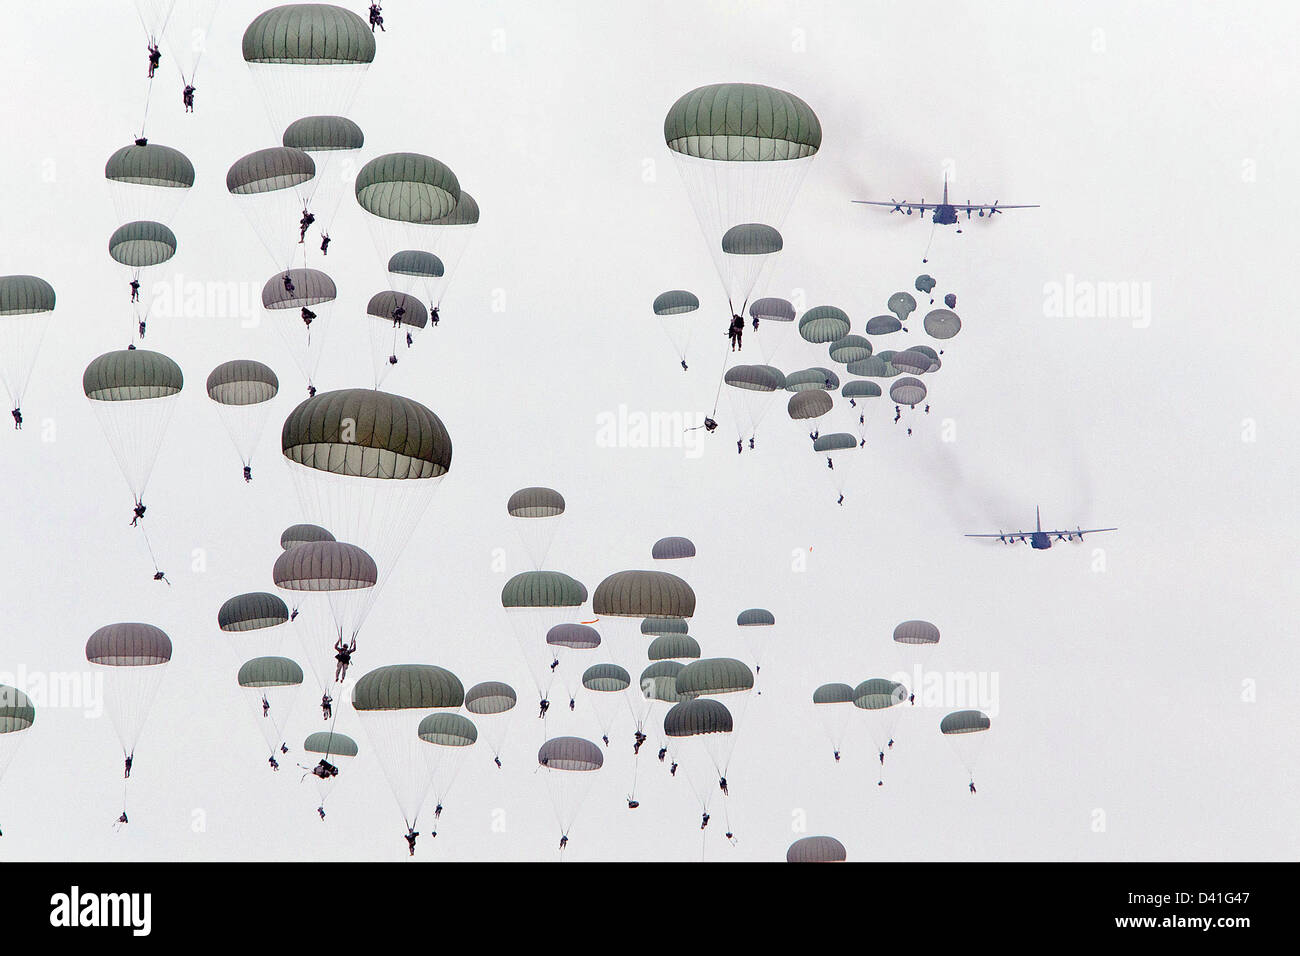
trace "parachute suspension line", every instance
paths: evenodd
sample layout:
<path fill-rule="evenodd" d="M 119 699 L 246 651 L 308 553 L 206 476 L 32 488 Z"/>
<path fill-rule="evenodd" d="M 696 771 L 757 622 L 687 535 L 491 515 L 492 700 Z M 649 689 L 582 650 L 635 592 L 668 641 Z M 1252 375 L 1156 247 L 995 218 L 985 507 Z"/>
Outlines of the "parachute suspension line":
<path fill-rule="evenodd" d="M 936 226 L 932 221 L 932 226 L 922 259 L 923 264 L 928 262 L 928 257 L 936 230 Z"/>
<path fill-rule="evenodd" d="M 713 404 L 712 415 L 716 415 L 722 388 L 725 381 L 725 376 L 729 360 L 729 353 L 724 353 L 724 362 L 719 376 L 717 388 Z"/>

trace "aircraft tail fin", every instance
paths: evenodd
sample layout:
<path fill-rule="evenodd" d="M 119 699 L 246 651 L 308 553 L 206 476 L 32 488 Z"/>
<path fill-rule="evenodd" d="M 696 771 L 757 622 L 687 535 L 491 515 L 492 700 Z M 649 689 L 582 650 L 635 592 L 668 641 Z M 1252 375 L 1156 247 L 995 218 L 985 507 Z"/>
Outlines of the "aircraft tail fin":
<path fill-rule="evenodd" d="M 1041 518 L 1040 507 L 1036 505 L 1036 526 L 1037 530 L 1041 532 Z"/>

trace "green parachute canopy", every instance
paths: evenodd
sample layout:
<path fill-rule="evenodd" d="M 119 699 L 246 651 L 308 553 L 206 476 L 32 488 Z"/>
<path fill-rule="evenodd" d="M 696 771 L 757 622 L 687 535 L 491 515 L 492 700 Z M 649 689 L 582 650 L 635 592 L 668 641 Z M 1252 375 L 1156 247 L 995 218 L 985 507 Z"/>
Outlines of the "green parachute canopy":
<path fill-rule="evenodd" d="M 0 734 L 6 734 L 20 732 L 31 727 L 35 719 L 35 708 L 27 694 L 17 688 L 7 685 L 0 685 Z"/>
<path fill-rule="evenodd" d="M 216 367 L 209 375 L 206 384 L 209 398 L 221 405 L 240 406 L 258 404 L 268 401 L 278 393 L 279 381 L 273 370 L 262 363 L 254 360 L 241 359 L 226 362 Z"/>
<path fill-rule="evenodd" d="M 31 275 L 9 275 L 0 277 L 0 316 L 7 316 L 33 314 L 52 311 L 55 307 L 56 297 L 54 289 L 46 280 Z"/>
<path fill-rule="evenodd" d="M 850 321 L 846 312 L 834 306 L 824 305 L 810 309 L 799 319 L 798 328 L 800 336 L 806 341 L 815 344 L 830 343 L 846 336 L 850 330 Z"/>
<path fill-rule="evenodd" d="M 338 475 L 385 479 L 415 479 L 445 476 L 451 465 L 452 442 L 439 416 L 414 400 L 371 389 L 344 389 L 319 394 L 298 405 L 285 420 L 281 438 L 283 456 L 306 467 Z"/>
<path fill-rule="evenodd" d="M 353 689 L 352 700 L 354 710 L 363 711 L 450 708 L 459 708 L 464 702 L 465 696 L 463 686 L 457 676 L 443 668 L 428 664 L 386 665 L 371 671 L 358 680 Z"/>
<path fill-rule="evenodd" d="M 300 685 L 303 681 L 303 670 L 297 663 L 290 659 L 282 657 L 268 656 L 249 660 L 240 667 L 237 677 L 239 686 L 247 688 L 260 688 L 294 686 Z"/>
<path fill-rule="evenodd" d="M 842 704 L 854 702 L 855 698 L 854 688 L 846 683 L 828 683 L 820 686 L 813 692 L 812 699 L 814 704 Z"/>
<path fill-rule="evenodd" d="M 340 733 L 329 731 L 321 731 L 310 734 L 304 741 L 303 750 L 309 753 L 323 754 L 327 756 L 354 757 L 358 755 L 358 744 L 350 737 Z"/>
<path fill-rule="evenodd" d="M 829 347 L 829 354 L 832 360 L 840 364 L 846 364 L 867 358 L 872 354 L 873 348 L 869 340 L 862 336 L 854 334 L 850 334 L 832 342 Z"/>
<path fill-rule="evenodd" d="M 353 121 L 343 116 L 327 115 L 319 115 L 300 118 L 289 125 L 282 135 L 282 146 L 303 151 L 341 151 L 361 149 L 364 144 L 364 135 L 360 127 Z"/>
<path fill-rule="evenodd" d="M 701 647 L 695 638 L 686 634 L 662 634 L 652 640 L 647 650 L 647 657 L 649 661 L 694 660 L 701 657 Z"/>
<path fill-rule="evenodd" d="M 847 852 L 841 841 L 829 836 L 808 836 L 800 839 L 791 844 L 787 851 L 786 860 L 790 863 L 829 863 L 846 862 Z"/>
<path fill-rule="evenodd" d="M 462 715 L 453 713 L 433 713 L 422 719 L 417 729 L 420 740 L 440 746 L 461 747 L 472 745 L 477 740 L 478 734 L 477 729 L 471 721 Z"/>
<path fill-rule="evenodd" d="M 741 661 L 729 658 L 710 658 L 696 660 L 686 666 L 677 676 L 677 690 L 681 693 L 700 695 L 712 695 L 748 691 L 754 687 L 754 676 L 749 667 Z"/>
<path fill-rule="evenodd" d="M 235 195 L 256 195 L 296 187 L 312 179 L 316 173 L 316 164 L 312 157 L 303 150 L 283 146 L 263 149 L 246 155 L 235 162 L 228 171 L 226 181 L 228 191 Z"/>
<path fill-rule="evenodd" d="M 167 663 L 172 658 L 172 643 L 168 635 L 159 628 L 145 623 L 132 622 L 107 625 L 96 630 L 89 639 L 86 646 L 86 657 L 89 662 L 106 666 L 123 667 L 154 666 Z"/>
<path fill-rule="evenodd" d="M 659 316 L 682 314 L 697 310 L 700 304 L 697 296 L 687 290 L 671 290 L 659 294 L 653 301 L 652 308 L 655 314 Z"/>
<path fill-rule="evenodd" d="M 195 180 L 195 171 L 192 162 L 181 152 L 173 148 L 157 144 L 137 145 L 133 144 L 121 148 L 111 155 L 105 166 L 105 178 L 118 183 L 166 188 L 191 188 Z"/>
<path fill-rule="evenodd" d="M 303 544 L 320 541 L 335 541 L 334 535 L 325 529 L 313 524 L 297 524 L 289 527 L 281 535 L 281 548 L 286 551 Z"/>
<path fill-rule="evenodd" d="M 445 269 L 442 260 L 434 254 L 418 250 L 404 250 L 391 255 L 387 265 L 387 271 L 392 274 L 426 278 L 439 278 L 444 275 Z"/>
<path fill-rule="evenodd" d="M 590 741 L 580 738 L 567 736 L 548 739 L 538 750 L 538 764 L 552 770 L 576 772 L 587 772 L 601 769 L 604 758 L 600 747 Z"/>
<path fill-rule="evenodd" d="M 664 140 L 672 151 L 695 158 L 733 162 L 768 162 L 803 158 L 815 154 L 821 143 L 821 127 L 817 116 L 805 102 L 792 94 L 763 85 L 744 83 L 723 83 L 700 87 L 683 95 L 671 107 L 664 121 Z"/>
<path fill-rule="evenodd" d="M 908 691 L 902 684 L 885 679 L 876 678 L 864 681 L 855 687 L 853 701 L 856 707 L 866 710 L 880 710 L 893 706 L 908 698 Z"/>
<path fill-rule="evenodd" d="M 580 582 L 563 572 L 538 570 L 522 572 L 509 579 L 503 588 L 501 598 L 502 606 L 506 608 L 547 607 L 576 607 L 585 603 L 586 593 Z"/>
<path fill-rule="evenodd" d="M 162 398 L 177 394 L 183 388 L 183 376 L 180 368 L 173 360 L 159 353 L 141 349 L 128 349 L 105 353 L 92 361 L 83 372 L 83 389 L 87 397 L 96 401 L 131 401 Z"/>
<path fill-rule="evenodd" d="M 148 268 L 166 262 L 176 254 L 177 240 L 171 229 L 159 222 L 147 221 L 133 221 L 121 226 L 111 235 L 108 246 L 110 256 L 120 264 L 136 269 Z"/>
<path fill-rule="evenodd" d="M 794 307 L 788 300 L 775 297 L 764 297 L 753 302 L 750 306 L 749 310 L 751 317 L 764 321 L 793 322 L 796 314 Z"/>
<path fill-rule="evenodd" d="M 299 3 L 275 7 L 257 16 L 246 29 L 242 42 L 243 59 L 249 63 L 313 65 L 371 64 L 376 51 L 376 41 L 367 23 L 353 12 L 334 5 L 315 3 Z"/>
<path fill-rule="evenodd" d="M 669 617 L 688 618 L 694 614 L 696 599 L 692 588 L 680 577 L 662 571 L 628 570 L 609 575 L 597 587 L 592 600 L 593 611 L 598 616 L 631 617 Z"/>
<path fill-rule="evenodd" d="M 761 223 L 744 223 L 732 227 L 722 236 L 722 252 L 732 255 L 769 255 L 781 251 L 783 244 L 782 236 L 775 228 Z"/>
<path fill-rule="evenodd" d="M 517 518 L 541 518 L 558 516 L 565 512 L 565 500 L 559 492 L 545 487 L 527 487 L 514 492 L 507 501 L 507 514 Z"/>
<path fill-rule="evenodd" d="M 470 713 L 476 715 L 493 715 L 506 712 L 513 708 L 517 701 L 517 693 L 511 686 L 503 682 L 487 681 L 475 685 L 465 692 L 464 708 Z"/>
<path fill-rule="evenodd" d="M 392 153 L 372 159 L 358 173 L 355 183 L 355 194 L 358 202 L 365 211 L 381 218 L 406 223 L 429 224 L 453 212 L 461 196 L 460 184 L 452 170 L 437 159 L 418 153 Z"/>
<path fill-rule="evenodd" d="M 218 623 L 220 630 L 228 632 L 239 632 L 261 629 L 286 623 L 289 619 L 289 611 L 284 601 L 276 595 L 266 592 L 251 592 L 238 595 L 229 599 L 223 603 L 218 612 Z"/>
<path fill-rule="evenodd" d="M 631 677 L 627 670 L 618 665 L 610 663 L 599 663 L 589 667 L 583 672 L 581 680 L 583 687 L 588 690 L 601 693 L 612 693 L 624 691 L 631 685 Z"/>
<path fill-rule="evenodd" d="M 272 577 L 277 586 L 287 590 L 313 592 L 354 590 L 376 586 L 378 579 L 378 570 L 374 560 L 366 551 L 354 545 L 336 541 L 317 541 L 303 544 L 281 553 L 273 566 Z"/>
<path fill-rule="evenodd" d="M 681 701 L 668 710 L 664 718 L 664 733 L 670 737 L 686 737 L 717 733 L 731 733 L 734 728 L 733 718 L 727 707 L 719 701 L 704 698 Z M 679 674 L 677 684 L 679 693 L 681 690 L 681 674 Z"/>
<path fill-rule="evenodd" d="M 942 719 L 940 725 L 941 734 L 950 735 L 966 734 L 987 731 L 991 725 L 990 718 L 979 710 L 964 710 L 948 714 Z"/>

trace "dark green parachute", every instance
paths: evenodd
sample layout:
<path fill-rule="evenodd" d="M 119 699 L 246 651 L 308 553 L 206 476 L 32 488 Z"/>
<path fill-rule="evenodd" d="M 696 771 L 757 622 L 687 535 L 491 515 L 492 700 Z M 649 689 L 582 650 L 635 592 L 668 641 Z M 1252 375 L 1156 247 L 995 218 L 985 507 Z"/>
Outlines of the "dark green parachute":
<path fill-rule="evenodd" d="M 896 626 L 893 632 L 893 640 L 898 643 L 908 645 L 926 645 L 939 643 L 940 637 L 939 629 L 933 624 L 927 621 L 919 620 L 903 621 Z"/>
<path fill-rule="evenodd" d="M 167 397 L 180 392 L 183 386 L 183 376 L 180 368 L 173 360 L 159 353 L 141 349 L 129 349 L 105 353 L 92 361 L 83 372 L 83 389 L 87 397 L 96 401 L 132 401 Z"/>
<path fill-rule="evenodd" d="M 109 256 L 123 265 L 136 269 L 148 268 L 166 262 L 176 254 L 177 240 L 171 229 L 161 223 L 150 221 L 133 221 L 120 226 L 111 236 L 108 244 Z"/>
<path fill-rule="evenodd" d="M 944 340 L 954 337 L 961 330 L 961 321 L 957 314 L 947 309 L 935 309 L 928 313 L 923 320 L 923 326 L 926 333 L 935 339 Z"/>
<path fill-rule="evenodd" d="M 926 386 L 917 378 L 906 377 L 898 380 L 891 385 L 890 392 L 890 399 L 900 405 L 914 406 L 925 399 L 927 392 Z"/>
<path fill-rule="evenodd" d="M 741 611 L 736 620 L 737 626 L 775 626 L 775 617 L 769 610 L 758 608 L 753 608 Z"/>
<path fill-rule="evenodd" d="M 276 586 L 289 590 L 312 592 L 354 590 L 376 586 L 378 579 L 378 569 L 372 557 L 358 546 L 336 541 L 320 541 L 303 544 L 282 552 L 275 561 L 272 574 Z"/>
<path fill-rule="evenodd" d="M 680 618 L 666 617 L 647 617 L 641 623 L 641 634 L 646 635 L 687 634 L 689 629 L 688 621 Z"/>
<path fill-rule="evenodd" d="M 783 244 L 782 236 L 775 228 L 761 223 L 744 223 L 732 227 L 722 236 L 722 252 L 732 255 L 769 255 L 781 251 Z"/>
<path fill-rule="evenodd" d="M 677 689 L 679 693 L 698 695 L 712 695 L 748 691 L 754 687 L 754 676 L 747 664 L 731 658 L 698 659 L 689 664 L 678 674 Z"/>
<path fill-rule="evenodd" d="M 673 660 L 661 659 L 651 664 L 642 671 L 638 681 L 638 686 L 642 695 L 647 699 L 676 704 L 691 697 L 680 694 L 676 688 L 676 678 L 685 665 Z"/>
<path fill-rule="evenodd" d="M 719 701 L 706 698 L 683 700 L 668 710 L 664 718 L 664 730 L 666 735 L 672 737 L 685 737 L 716 733 L 731 733 L 734 728 L 733 718 L 727 707 Z M 680 693 L 681 682 L 678 674 L 678 688 Z"/>
<path fill-rule="evenodd" d="M 647 650 L 647 658 L 651 661 L 659 661 L 697 659 L 701 657 L 701 649 L 697 640 L 689 635 L 685 634 L 661 634 L 652 641 Z"/>
<path fill-rule="evenodd" d="M 459 199 L 451 212 L 435 220 L 430 224 L 440 226 L 450 226 L 473 225 L 478 224 L 480 217 L 480 209 L 476 200 L 467 192 L 462 189 Z"/>
<path fill-rule="evenodd" d="M 237 677 L 238 685 L 247 688 L 260 688 L 294 686 L 300 685 L 303 681 L 303 672 L 301 667 L 291 659 L 280 657 L 259 657 L 246 662 L 240 667 Z"/>
<path fill-rule="evenodd" d="M 373 61 L 376 50 L 375 38 L 365 22 L 353 12 L 334 5 L 315 3 L 282 5 L 263 12 L 252 21 L 244 33 L 242 43 L 243 59 L 249 63 L 320 65 L 368 64 Z"/>
<path fill-rule="evenodd" d="M 465 692 L 464 707 L 470 713 L 476 715 L 493 715 L 506 712 L 513 708 L 517 701 L 517 693 L 511 686 L 502 682 L 487 681 L 475 685 Z"/>
<path fill-rule="evenodd" d="M 286 551 L 303 544 L 320 541 L 335 541 L 334 535 L 325 529 L 313 524 L 296 524 L 288 528 L 282 533 L 281 540 L 282 549 Z"/>
<path fill-rule="evenodd" d="M 261 295 L 263 307 L 269 310 L 297 309 L 332 301 L 337 298 L 337 288 L 332 278 L 320 270 L 305 268 L 296 268 L 275 274 L 264 284 Z M 291 293 L 284 287 L 283 278 L 286 273 L 290 278 L 295 290 Z"/>
<path fill-rule="evenodd" d="M 652 307 L 655 314 L 660 316 L 682 314 L 697 310 L 700 304 L 697 296 L 687 290 L 671 290 L 662 293 L 655 298 Z"/>
<path fill-rule="evenodd" d="M 736 365 L 726 371 L 724 378 L 726 384 L 746 391 L 773 392 L 787 387 L 787 377 L 778 369 L 769 365 Z"/>
<path fill-rule="evenodd" d="M 512 577 L 503 587 L 501 596 L 502 606 L 506 608 L 549 607 L 577 607 L 584 603 L 586 595 L 581 583 L 563 572 L 538 570 L 523 572 Z"/>
<path fill-rule="evenodd" d="M 820 686 L 813 692 L 812 699 L 814 704 L 837 704 L 850 703 L 855 700 L 854 688 L 846 683 L 828 683 Z"/>
<path fill-rule="evenodd" d="M 229 599 L 223 603 L 218 612 L 218 622 L 220 630 L 228 632 L 239 632 L 266 628 L 286 623 L 289 618 L 289 611 L 284 601 L 276 595 L 266 592 L 251 592 L 238 595 Z"/>
<path fill-rule="evenodd" d="M 801 420 L 821 417 L 829 412 L 833 406 L 833 402 L 829 394 L 821 389 L 812 389 L 793 393 L 787 404 L 787 409 L 790 419 Z"/>
<path fill-rule="evenodd" d="M 402 250 L 391 256 L 387 265 L 387 271 L 392 274 L 426 278 L 441 278 L 445 271 L 443 262 L 435 254 L 418 250 Z"/>
<path fill-rule="evenodd" d="M 262 363 L 252 360 L 232 360 L 216 367 L 209 375 L 206 383 L 207 393 L 212 400 L 223 405 L 240 406 L 258 404 L 270 400 L 278 393 L 279 381 L 273 370 Z"/>
<path fill-rule="evenodd" d="M 9 275 L 0 277 L 0 316 L 24 315 L 52 311 L 55 307 L 56 297 L 54 289 L 46 280 L 31 275 Z"/>
<path fill-rule="evenodd" d="M 303 751 L 310 753 L 323 754 L 327 756 L 354 757 L 358 755 L 358 745 L 351 737 L 340 733 L 329 731 L 320 731 L 311 734 L 304 740 Z"/>
<path fill-rule="evenodd" d="M 337 151 L 361 149 L 364 144 L 364 135 L 361 129 L 354 121 L 342 116 L 320 115 L 304 117 L 296 120 L 285 129 L 282 138 L 282 146 L 304 151 Z"/>
<path fill-rule="evenodd" d="M 902 329 L 902 323 L 895 315 L 877 315 L 867 321 L 865 329 L 867 335 L 880 335 L 891 334 Z"/>
<path fill-rule="evenodd" d="M 901 683 L 877 678 L 864 681 L 854 688 L 853 704 L 863 710 L 879 710 L 891 707 L 908 699 L 908 691 Z"/>
<path fill-rule="evenodd" d="M 86 646 L 86 657 L 89 662 L 106 666 L 125 667 L 154 666 L 170 662 L 172 655 L 172 643 L 167 634 L 155 626 L 137 622 L 106 625 L 96 630 L 89 639 Z"/>
<path fill-rule="evenodd" d="M 635 617 L 669 617 L 688 618 L 694 614 L 696 600 L 694 592 L 684 580 L 667 572 L 640 570 L 628 570 L 609 575 L 597 587 L 592 599 L 593 611 L 598 616 Z"/>
<path fill-rule="evenodd" d="M 406 223 L 429 224 L 452 213 L 461 197 L 460 185 L 453 171 L 437 159 L 417 153 L 392 153 L 372 159 L 358 173 L 355 184 L 355 194 L 358 202 L 365 211 L 381 218 Z"/>
<path fill-rule="evenodd" d="M 835 373 L 827 369 L 819 367 L 813 367 L 789 373 L 786 377 L 784 388 L 793 392 L 818 389 L 825 390 L 838 387 L 839 381 Z"/>
<path fill-rule="evenodd" d="M 869 340 L 862 336 L 854 334 L 849 334 L 831 343 L 829 347 L 829 354 L 832 360 L 841 364 L 847 364 L 862 360 L 872 355 L 873 347 Z"/>
<path fill-rule="evenodd" d="M 856 448 L 859 441 L 857 437 L 848 433 L 832 433 L 820 435 L 813 442 L 814 452 L 829 452 Z"/>
<path fill-rule="evenodd" d="M 915 299 L 909 292 L 901 291 L 891 295 L 887 302 L 887 308 L 898 317 L 900 323 L 906 321 L 908 315 L 916 309 L 917 304 Z"/>
<path fill-rule="evenodd" d="M 794 307 L 788 300 L 775 297 L 765 297 L 757 300 L 750 305 L 749 312 L 752 317 L 764 321 L 793 322 L 796 314 Z"/>
<path fill-rule="evenodd" d="M 610 663 L 599 663 L 589 667 L 583 672 L 581 681 L 584 688 L 593 692 L 610 693 L 621 692 L 631 686 L 631 677 L 627 670 L 618 665 Z"/>
<path fill-rule="evenodd" d="M 927 274 L 922 274 L 916 278 L 914 283 L 916 290 L 928 295 L 934 288 L 936 284 L 936 280 L 931 276 Z"/>
<path fill-rule="evenodd" d="M 30 698 L 22 691 L 9 685 L 0 685 L 0 734 L 16 733 L 30 728 L 34 722 L 36 713 Z"/>
<path fill-rule="evenodd" d="M 303 150 L 281 146 L 262 149 L 246 155 L 235 162 L 228 171 L 226 181 L 228 191 L 235 195 L 254 195 L 296 187 L 312 179 L 316 173 L 316 164 L 312 157 Z"/>
<path fill-rule="evenodd" d="M 883 357 L 884 352 L 850 364 L 846 367 L 849 374 L 867 377 L 892 377 L 902 373 L 896 369 Z"/>
<path fill-rule="evenodd" d="M 385 290 L 373 295 L 367 306 L 367 314 L 391 322 L 395 311 L 399 307 L 404 310 L 400 323 L 404 325 L 422 329 L 427 326 L 429 318 L 427 310 L 420 300 L 411 295 Z"/>
<path fill-rule="evenodd" d="M 799 319 L 798 328 L 800 336 L 806 341 L 816 344 L 830 343 L 847 335 L 850 330 L 850 321 L 847 313 L 837 307 L 825 305 L 810 309 Z"/>
<path fill-rule="evenodd" d="M 552 770 L 583 772 L 598 770 L 603 766 L 603 754 L 599 746 L 583 738 L 571 737 L 559 737 L 546 740 L 538 750 L 538 764 Z"/>
<path fill-rule="evenodd" d="M 527 487 L 513 493 L 507 501 L 507 513 L 513 517 L 522 518 L 534 518 L 553 517 L 565 513 L 565 500 L 559 492 L 545 487 Z"/>
<path fill-rule="evenodd" d="M 550 628 L 546 635 L 546 644 L 553 646 L 558 646 L 573 649 L 589 650 L 600 646 L 601 640 L 599 632 L 591 626 L 573 622 L 563 622 Z"/>
<path fill-rule="evenodd" d="M 119 183 L 167 188 L 191 188 L 195 180 L 195 172 L 192 162 L 181 152 L 173 148 L 157 144 L 133 145 L 120 148 L 110 156 L 105 167 L 105 176 L 108 180 Z"/>
<path fill-rule="evenodd" d="M 889 361 L 896 368 L 902 372 L 911 375 L 918 375 L 926 373 L 930 369 L 932 362 L 931 357 L 915 349 L 910 348 L 895 353 Z"/>
<path fill-rule="evenodd" d="M 472 745 L 478 738 L 477 728 L 467 717 L 453 713 L 433 713 L 422 719 L 417 729 L 417 734 L 422 741 L 442 746 L 459 747 Z"/>
<path fill-rule="evenodd" d="M 692 558 L 696 556 L 696 549 L 694 543 L 687 538 L 678 536 L 670 536 L 659 539 L 652 547 L 651 558 L 658 560 L 668 560 Z"/>
<path fill-rule="evenodd" d="M 862 398 L 879 397 L 883 394 L 880 386 L 873 382 L 858 380 L 853 380 L 845 383 L 841 390 L 841 395 L 845 398 Z"/>
<path fill-rule="evenodd" d="M 452 442 L 440 418 L 419 402 L 373 389 L 345 389 L 318 394 L 300 404 L 288 416 L 282 429 L 282 450 L 285 457 L 306 467 L 338 475 L 386 479 L 411 479 L 440 477 L 449 471 L 452 455 Z"/>
<path fill-rule="evenodd" d="M 745 83 L 723 83 L 700 87 L 685 94 L 676 101 L 665 118 L 664 135 L 667 146 L 675 152 L 697 158 L 732 162 L 777 161 L 802 158 L 816 153 L 821 143 L 821 127 L 817 116 L 805 102 L 794 95 L 767 86 Z"/>
<path fill-rule="evenodd" d="M 786 859 L 788 863 L 830 863 L 845 862 L 847 858 L 846 849 L 840 841 L 830 836 L 808 836 L 795 841 L 788 849 Z"/>
<path fill-rule="evenodd" d="M 941 720 L 940 727 L 941 733 L 945 735 L 954 735 L 974 733 L 988 730 L 991 725 L 990 718 L 979 710 L 965 710 L 948 714 Z"/>
<path fill-rule="evenodd" d="M 464 703 L 465 696 L 463 686 L 457 676 L 442 667 L 426 664 L 403 664 L 380 667 L 365 674 L 353 688 L 352 701 L 354 709 L 361 711 L 373 711 L 407 709 L 457 708 Z"/>

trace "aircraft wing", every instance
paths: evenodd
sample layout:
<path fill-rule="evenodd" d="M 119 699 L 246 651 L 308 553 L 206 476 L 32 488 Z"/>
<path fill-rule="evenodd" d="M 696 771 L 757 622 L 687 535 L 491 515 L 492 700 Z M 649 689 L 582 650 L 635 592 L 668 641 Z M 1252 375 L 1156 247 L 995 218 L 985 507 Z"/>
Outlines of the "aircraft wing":
<path fill-rule="evenodd" d="M 1040 208 L 1038 204 L 1022 205 L 986 204 L 957 204 L 953 203 L 954 210 L 972 212 L 987 211 L 995 208 L 999 211 L 1009 209 Z"/>
<path fill-rule="evenodd" d="M 1073 535 L 1098 533 L 1118 530 L 1118 528 L 1103 528 L 1099 529 L 1073 529 L 1047 531 L 1045 533 L 1051 536 L 1062 536 Z"/>
<path fill-rule="evenodd" d="M 974 538 L 1001 539 L 1008 541 L 1013 541 L 1023 538 L 1027 539 L 1034 532 L 1030 531 L 1014 531 L 1010 532 L 985 534 L 967 534 L 963 536 Z"/>
<path fill-rule="evenodd" d="M 939 204 L 902 201 L 897 202 L 870 201 L 852 200 L 853 203 L 918 210 L 922 212 L 936 210 Z"/>

